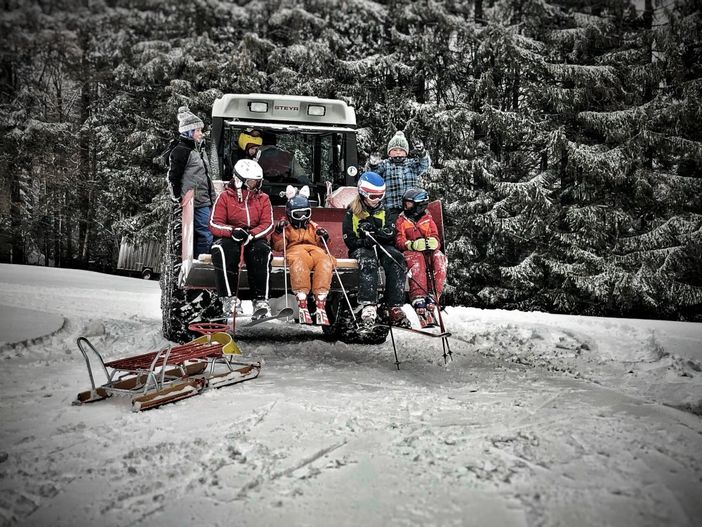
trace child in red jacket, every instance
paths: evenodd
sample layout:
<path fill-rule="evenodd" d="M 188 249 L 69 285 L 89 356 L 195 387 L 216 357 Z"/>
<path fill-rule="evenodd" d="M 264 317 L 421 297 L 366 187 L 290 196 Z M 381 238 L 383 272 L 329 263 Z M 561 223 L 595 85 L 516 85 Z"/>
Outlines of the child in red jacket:
<path fill-rule="evenodd" d="M 409 284 L 410 301 L 417 314 L 422 327 L 433 326 L 437 322 L 436 306 L 445 283 L 447 266 L 446 256 L 439 250 L 440 245 L 438 229 L 431 215 L 426 209 L 429 202 L 429 195 L 424 189 L 412 188 L 404 192 L 402 200 L 403 211 L 396 220 L 396 247 L 403 252 L 411 277 Z"/>

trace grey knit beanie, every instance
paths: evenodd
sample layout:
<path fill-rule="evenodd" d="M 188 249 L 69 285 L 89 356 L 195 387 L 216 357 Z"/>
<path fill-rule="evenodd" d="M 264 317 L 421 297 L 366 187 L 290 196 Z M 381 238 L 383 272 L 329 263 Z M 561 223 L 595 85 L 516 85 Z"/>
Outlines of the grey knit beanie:
<path fill-rule="evenodd" d="M 406 154 L 409 153 L 409 145 L 407 139 L 402 131 L 397 131 L 393 137 L 390 140 L 387 147 L 387 153 L 389 154 L 390 151 L 395 148 L 399 148 L 405 151 Z"/>
<path fill-rule="evenodd" d="M 202 120 L 191 112 L 187 106 L 179 106 L 177 117 L 179 125 L 179 132 L 182 133 L 187 132 L 193 130 L 200 129 L 204 128 L 204 124 Z"/>

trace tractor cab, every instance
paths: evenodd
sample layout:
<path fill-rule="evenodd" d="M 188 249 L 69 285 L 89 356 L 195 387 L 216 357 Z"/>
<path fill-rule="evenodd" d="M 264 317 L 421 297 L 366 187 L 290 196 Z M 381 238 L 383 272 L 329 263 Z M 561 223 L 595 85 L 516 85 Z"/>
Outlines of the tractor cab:
<path fill-rule="evenodd" d="M 309 97 L 252 94 L 248 95 L 225 95 L 214 102 L 212 114 L 213 161 L 215 161 L 215 179 L 231 180 L 233 165 L 241 158 L 255 159 L 261 166 L 264 173 L 263 191 L 268 193 L 274 206 L 285 204 L 284 192 L 287 185 L 310 187 L 312 200 L 319 206 L 324 206 L 327 199 L 336 188 L 354 185 L 358 169 L 356 138 L 356 120 L 354 110 L 342 101 Z"/>

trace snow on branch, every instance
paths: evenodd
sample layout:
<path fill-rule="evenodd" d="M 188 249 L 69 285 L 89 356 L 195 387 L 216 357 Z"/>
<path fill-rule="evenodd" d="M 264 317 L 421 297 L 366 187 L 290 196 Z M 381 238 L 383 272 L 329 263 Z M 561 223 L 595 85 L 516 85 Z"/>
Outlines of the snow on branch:
<path fill-rule="evenodd" d="M 516 283 L 520 288 L 525 287 L 535 287 L 538 280 L 539 281 L 543 273 L 542 269 L 535 261 L 536 257 L 534 253 L 531 253 L 523 260 L 519 264 L 510 267 L 500 266 L 499 269 L 502 276 Z"/>
<path fill-rule="evenodd" d="M 639 131 L 647 117 L 646 111 L 648 104 L 640 106 L 617 111 L 603 112 L 585 111 L 577 114 L 576 118 L 580 121 L 590 126 L 605 137 L 609 141 L 616 140 L 621 141 L 630 137 Z"/>
<path fill-rule="evenodd" d="M 601 179 L 618 181 L 624 179 L 631 161 L 625 154 L 621 146 L 615 148 L 609 149 L 602 145 L 585 145 L 567 141 L 566 146 L 569 155 L 568 162 L 574 168 L 582 169 L 583 175 L 597 176 Z"/>
<path fill-rule="evenodd" d="M 657 249 L 663 247 L 676 246 L 681 245 L 690 238 L 691 235 L 698 234 L 702 228 L 702 215 L 698 214 L 690 214 L 684 217 L 680 216 L 672 217 L 648 232 L 635 236 L 620 238 L 618 242 L 618 246 L 619 252 L 626 253 L 636 251 Z"/>
<path fill-rule="evenodd" d="M 545 63 L 546 68 L 552 75 L 561 80 L 570 80 L 582 84 L 592 84 L 596 85 L 609 84 L 617 84 L 617 78 L 615 69 L 611 66 L 565 64 Z"/>

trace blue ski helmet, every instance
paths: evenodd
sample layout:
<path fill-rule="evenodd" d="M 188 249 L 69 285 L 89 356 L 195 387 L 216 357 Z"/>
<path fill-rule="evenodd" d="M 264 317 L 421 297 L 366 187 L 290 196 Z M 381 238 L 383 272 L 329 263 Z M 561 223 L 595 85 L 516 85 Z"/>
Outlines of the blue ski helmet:
<path fill-rule="evenodd" d="M 359 178 L 357 186 L 359 195 L 376 205 L 383 199 L 386 189 L 386 185 L 382 177 L 375 172 L 369 172 L 364 172 Z"/>
<path fill-rule="evenodd" d="M 429 195 L 424 189 L 416 188 L 409 188 L 403 195 L 402 199 L 404 214 L 408 217 L 415 220 L 419 219 L 425 213 L 429 200 Z M 410 203 L 413 204 L 411 208 L 407 208 Z"/>
<path fill-rule="evenodd" d="M 288 200 L 286 207 L 286 215 L 291 224 L 296 228 L 302 228 L 306 227 L 311 217 L 311 207 L 308 198 L 299 194 Z"/>

